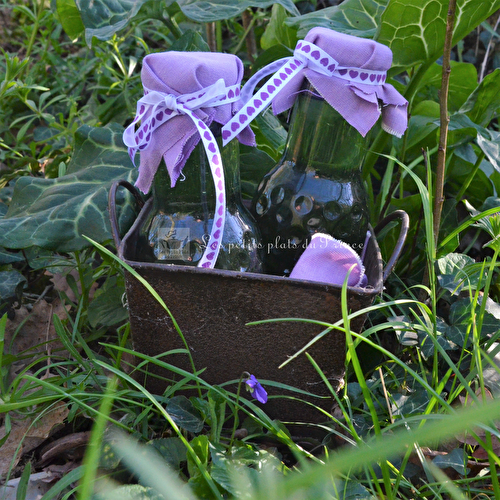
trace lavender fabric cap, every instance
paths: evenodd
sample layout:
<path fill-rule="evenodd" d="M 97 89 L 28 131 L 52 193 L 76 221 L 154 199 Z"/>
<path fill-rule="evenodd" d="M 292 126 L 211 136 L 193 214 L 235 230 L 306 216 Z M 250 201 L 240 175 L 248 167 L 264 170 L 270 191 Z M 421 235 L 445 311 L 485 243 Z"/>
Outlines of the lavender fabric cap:
<path fill-rule="evenodd" d="M 290 278 L 322 282 L 342 286 L 349 271 L 352 268 L 347 281 L 348 286 L 365 286 L 367 280 L 364 267 L 358 254 L 347 244 L 327 234 L 319 233 L 315 233 L 312 237 L 310 242 L 300 257 L 290 274 Z"/>
<path fill-rule="evenodd" d="M 369 85 L 350 81 L 333 76 L 326 76 L 306 67 L 302 72 L 291 79 L 273 100 L 273 113 L 278 114 L 292 106 L 305 78 L 310 82 L 324 99 L 364 136 L 373 126 L 382 113 L 382 129 L 394 135 L 401 136 L 407 128 L 407 100 L 391 85 L 386 83 L 379 85 Z M 360 38 L 336 32 L 330 29 L 318 27 L 310 30 L 304 40 L 317 45 L 337 61 L 342 66 L 364 70 L 387 71 L 392 63 L 392 52 L 388 47 L 372 40 Z M 382 110 L 378 108 L 381 100 Z"/>
<path fill-rule="evenodd" d="M 240 59 L 234 55 L 206 52 L 183 52 L 172 51 L 152 54 L 144 57 L 141 77 L 145 93 L 155 91 L 178 97 L 183 95 L 201 91 L 223 79 L 226 86 L 240 85 L 243 75 L 243 65 Z M 160 125 L 152 134 L 148 147 L 140 152 L 139 176 L 135 184 L 142 192 L 147 193 L 151 186 L 154 176 L 163 156 L 171 179 L 171 187 L 175 185 L 182 169 L 191 153 L 200 140 L 198 129 L 190 117 L 181 114 Z M 194 114 L 208 126 L 214 121 L 223 125 L 240 109 L 241 103 L 237 101 L 232 103 L 203 107 L 195 110 Z M 250 145 L 254 143 L 254 135 L 250 128 L 246 126 L 237 137 L 240 142 Z M 144 119 L 150 118 L 146 113 Z"/>

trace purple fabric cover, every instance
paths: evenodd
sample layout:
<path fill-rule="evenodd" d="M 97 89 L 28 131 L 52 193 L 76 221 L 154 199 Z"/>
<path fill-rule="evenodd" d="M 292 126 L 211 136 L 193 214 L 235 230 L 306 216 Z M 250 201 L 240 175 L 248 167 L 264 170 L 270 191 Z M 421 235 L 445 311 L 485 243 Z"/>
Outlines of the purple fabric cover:
<path fill-rule="evenodd" d="M 322 282 L 342 286 L 348 272 L 352 268 L 347 284 L 354 287 L 359 286 L 364 286 L 366 282 L 365 269 L 358 254 L 347 244 L 327 234 L 317 233 L 313 235 L 309 244 L 298 260 L 291 273 L 290 278 Z"/>
<path fill-rule="evenodd" d="M 388 132 L 401 137 L 407 127 L 407 101 L 391 84 L 386 84 L 374 86 L 355 83 L 339 78 L 322 75 L 306 67 L 303 72 L 290 80 L 273 100 L 273 113 L 278 114 L 291 107 L 302 85 L 304 77 L 312 84 L 324 99 L 364 136 L 373 127 L 382 112 L 382 127 Z M 392 62 L 392 52 L 388 47 L 372 40 L 360 38 L 336 32 L 330 29 L 318 27 L 310 30 L 304 39 L 320 47 L 343 66 L 383 71 L 388 71 Z M 379 109 L 378 99 L 382 102 L 382 110 Z"/>
<path fill-rule="evenodd" d="M 205 52 L 183 52 L 172 51 L 152 54 L 144 57 L 141 75 L 144 88 L 148 91 L 157 91 L 178 96 L 202 90 L 222 78 L 227 86 L 240 84 L 243 76 L 243 63 L 235 55 Z M 139 176 L 135 184 L 142 192 L 147 193 L 151 186 L 154 176 L 163 156 L 171 179 L 171 186 L 174 186 L 187 159 L 200 139 L 198 131 L 192 120 L 186 114 L 173 118 L 156 129 L 147 148 L 140 152 Z M 214 121 L 223 126 L 242 105 L 238 102 L 229 104 L 213 107 L 200 108 L 194 113 L 209 126 Z M 237 136 L 240 142 L 250 145 L 254 143 L 254 134 L 248 126 Z"/>

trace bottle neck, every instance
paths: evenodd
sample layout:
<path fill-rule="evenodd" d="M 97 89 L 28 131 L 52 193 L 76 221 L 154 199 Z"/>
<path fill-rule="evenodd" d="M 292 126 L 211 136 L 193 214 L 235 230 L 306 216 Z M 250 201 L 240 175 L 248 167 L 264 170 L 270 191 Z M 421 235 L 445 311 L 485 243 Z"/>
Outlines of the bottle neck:
<path fill-rule="evenodd" d="M 283 160 L 292 162 L 296 169 L 302 170 L 313 169 L 322 174 L 327 175 L 334 173 L 337 175 L 343 171 L 347 174 L 354 171 L 360 171 L 365 151 L 365 138 L 340 115 L 332 106 L 319 95 L 312 85 L 307 82 L 298 95 L 293 108 Z"/>
<path fill-rule="evenodd" d="M 201 140 L 194 149 L 188 159 L 175 186 L 171 188 L 169 175 L 163 163 L 159 167 L 155 176 L 153 186 L 154 205 L 157 210 L 180 203 L 196 204 L 200 203 L 215 206 L 215 192 L 214 183 L 205 150 Z M 215 137 L 219 146 L 224 172 L 227 204 L 228 208 L 232 205 L 241 203 L 241 193 L 239 163 L 239 143 L 235 138 L 223 148 L 220 133 L 220 124 L 212 124 L 211 130 Z"/>

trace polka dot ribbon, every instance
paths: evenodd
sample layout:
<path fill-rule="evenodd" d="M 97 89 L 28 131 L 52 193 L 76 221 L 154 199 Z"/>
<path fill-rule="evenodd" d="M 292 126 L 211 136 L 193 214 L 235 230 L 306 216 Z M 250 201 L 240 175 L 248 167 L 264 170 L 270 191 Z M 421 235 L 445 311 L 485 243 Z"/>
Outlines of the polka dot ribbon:
<path fill-rule="evenodd" d="M 223 165 L 218 145 L 210 129 L 193 111 L 201 108 L 212 107 L 237 101 L 240 97 L 239 85 L 226 86 L 223 79 L 219 79 L 216 83 L 198 92 L 176 96 L 162 92 L 145 90 L 145 95 L 137 102 L 137 113 L 135 119 L 126 129 L 123 136 L 125 144 L 133 161 L 137 151 L 144 151 L 150 144 L 152 135 L 159 126 L 178 115 L 186 115 L 193 121 L 200 135 L 209 163 L 213 180 L 215 185 L 216 201 L 214 220 L 208 242 L 198 267 L 213 268 L 219 254 L 225 222 L 226 200 Z M 140 121 L 140 127 L 136 129 L 136 124 Z"/>
<path fill-rule="evenodd" d="M 374 86 L 384 84 L 386 80 L 386 71 L 380 71 L 341 66 L 335 59 L 319 47 L 302 39 L 296 45 L 293 57 L 280 59 L 263 68 L 250 78 L 241 91 L 241 101 L 246 103 L 222 129 L 223 145 L 227 144 L 231 140 L 273 101 L 274 97 L 281 91 L 287 82 L 302 71 L 306 67 L 323 75 L 337 77 L 351 82 Z M 273 74 L 256 94 L 251 97 L 258 82 L 269 74 Z"/>

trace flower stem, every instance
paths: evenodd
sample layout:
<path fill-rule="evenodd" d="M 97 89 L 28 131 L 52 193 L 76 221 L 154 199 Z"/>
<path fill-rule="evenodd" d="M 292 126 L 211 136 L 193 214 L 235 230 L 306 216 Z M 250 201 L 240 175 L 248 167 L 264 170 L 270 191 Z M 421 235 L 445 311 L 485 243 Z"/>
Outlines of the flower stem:
<path fill-rule="evenodd" d="M 231 450 L 233 445 L 236 430 L 239 422 L 238 415 L 239 401 L 242 383 L 244 378 L 249 378 L 250 374 L 247 372 L 243 372 L 238 383 L 235 403 L 233 415 L 234 415 L 233 429 L 232 430 L 229 446 L 229 450 Z"/>
<path fill-rule="evenodd" d="M 449 0 L 445 40 L 443 53 L 442 76 L 440 95 L 440 133 L 436 172 L 433 215 L 434 222 L 433 229 L 434 241 L 437 246 L 441 218 L 441 214 L 444 201 L 444 185 L 446 158 L 447 141 L 449 120 L 448 111 L 448 98 L 449 82 L 451 70 L 450 59 L 454 23 L 455 19 L 456 0 Z"/>

